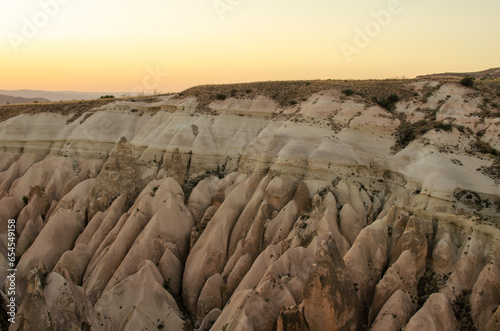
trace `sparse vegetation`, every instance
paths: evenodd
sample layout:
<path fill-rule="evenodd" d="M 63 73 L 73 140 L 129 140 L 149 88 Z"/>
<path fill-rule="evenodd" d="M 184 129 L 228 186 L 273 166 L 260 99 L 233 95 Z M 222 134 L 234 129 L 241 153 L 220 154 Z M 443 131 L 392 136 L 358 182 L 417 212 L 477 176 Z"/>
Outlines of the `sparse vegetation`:
<path fill-rule="evenodd" d="M 8 316 L 3 306 L 5 305 L 2 305 L 4 304 L 0 305 L 0 329 L 3 330 L 7 330 L 9 325 L 11 324 L 8 320 Z"/>
<path fill-rule="evenodd" d="M 453 311 L 457 320 L 457 330 L 477 330 L 475 326 L 470 313 L 471 311 L 470 299 L 472 290 L 466 290 L 460 294 L 452 304 Z"/>
<path fill-rule="evenodd" d="M 418 304 L 418 308 L 421 308 L 427 300 L 431 294 L 439 292 L 448 279 L 450 274 L 446 274 L 440 275 L 436 274 L 430 265 L 427 265 L 426 270 L 424 274 L 420 279 L 417 285 Z"/>
<path fill-rule="evenodd" d="M 221 166 L 223 167 L 218 166 L 216 170 L 207 170 L 201 175 L 193 179 L 190 179 L 186 178 L 183 183 L 182 187 L 185 197 L 185 204 L 187 204 L 190 195 L 192 191 L 200 181 L 211 176 L 216 176 L 222 179 L 226 176 L 225 167 L 225 165 Z"/>
<path fill-rule="evenodd" d="M 115 98 L 114 95 L 104 95 L 99 98 L 101 99 L 113 99 Z"/>
<path fill-rule="evenodd" d="M 433 125 L 434 129 L 436 129 L 446 131 L 452 131 L 453 127 L 453 125 L 451 124 L 439 122 L 434 122 Z"/>
<path fill-rule="evenodd" d="M 388 99 L 389 102 L 394 103 L 399 102 L 400 100 L 399 96 L 396 94 L 393 94 L 389 95 L 387 99 Z"/>
<path fill-rule="evenodd" d="M 164 280 L 163 287 L 165 290 L 170 291 L 170 285 L 171 279 L 169 278 L 166 280 Z"/>
<path fill-rule="evenodd" d="M 153 187 L 152 192 L 151 191 L 150 196 L 154 197 L 156 193 L 156 191 L 157 191 L 159 187 L 158 186 L 154 186 L 156 187 Z"/>
<path fill-rule="evenodd" d="M 317 235 L 316 231 L 312 231 L 314 232 L 309 232 L 304 235 L 304 236 L 300 238 L 301 240 L 301 246 L 307 248 L 316 236 Z M 303 224 L 305 224 L 304 222 Z"/>
<path fill-rule="evenodd" d="M 466 87 L 473 87 L 475 79 L 472 77 L 466 77 L 460 80 L 460 84 Z"/>
<path fill-rule="evenodd" d="M 472 143 L 472 148 L 478 152 L 485 154 L 490 154 L 494 156 L 500 156 L 500 152 L 495 149 L 490 145 L 487 143 L 479 139 L 476 140 L 476 141 Z"/>
<path fill-rule="evenodd" d="M 98 100 L 74 101 L 49 102 L 34 104 L 20 104 L 0 105 L 0 122 L 16 116 L 22 114 L 52 113 L 56 113 L 62 115 L 66 115 L 73 114 L 70 123 L 77 119 L 86 112 L 93 109 L 114 101 L 114 99 L 102 99 Z"/>
<path fill-rule="evenodd" d="M 388 98 L 382 98 L 374 97 L 373 96 L 372 101 L 378 104 L 379 106 L 384 108 L 390 111 L 392 111 L 396 108 L 396 104 L 400 99 L 398 95 L 396 94 L 392 94 L 387 97 Z"/>
<path fill-rule="evenodd" d="M 433 129 L 447 131 L 453 131 L 453 124 L 444 123 L 433 120 L 421 120 L 413 124 L 408 122 L 403 118 L 401 118 L 401 125 L 397 129 L 395 134 L 396 138 L 396 143 L 393 147 L 393 151 L 397 151 L 405 147 L 414 140 L 423 135 L 429 131 Z"/>
<path fill-rule="evenodd" d="M 342 92 L 343 93 L 348 96 L 350 96 L 354 94 L 354 90 L 353 90 L 349 88 L 347 89 L 343 89 Z"/>
<path fill-rule="evenodd" d="M 478 193 L 472 191 L 464 190 L 454 194 L 454 196 L 458 202 L 462 203 L 463 204 L 469 208 L 479 211 L 484 208 L 488 208 L 491 206 L 491 202 L 487 199 L 482 199 L 479 195 Z"/>
<path fill-rule="evenodd" d="M 210 217 L 207 217 L 203 218 L 201 222 L 200 222 L 195 226 L 195 230 L 198 235 L 201 235 L 212 218 Z"/>
<path fill-rule="evenodd" d="M 226 99 L 226 95 L 221 93 L 217 93 L 219 94 L 216 94 L 215 98 L 218 100 L 224 100 Z"/>
<path fill-rule="evenodd" d="M 405 147 L 411 142 L 416 139 L 417 136 L 415 128 L 410 124 L 407 122 L 403 122 L 398 128 L 396 132 L 396 144 L 394 148 L 392 149 L 399 150 Z"/>
<path fill-rule="evenodd" d="M 332 189 L 329 185 L 328 187 L 325 187 L 317 191 L 317 193 L 320 197 L 324 198 Z"/>
<path fill-rule="evenodd" d="M 477 116 L 484 120 L 484 119 L 489 118 L 495 118 L 500 117 L 500 111 L 496 110 L 491 110 L 485 109 L 487 108 L 483 106 L 480 112 L 476 112 L 472 114 L 476 116 Z M 492 105 L 493 108 L 497 108 L 499 106 L 495 104 L 493 104 Z M 495 105 L 495 107 L 493 107 L 493 105 Z"/>
<path fill-rule="evenodd" d="M 368 104 L 372 97 L 376 97 L 382 94 L 387 96 L 396 95 L 402 100 L 413 98 L 413 91 L 405 86 L 404 82 L 399 79 L 394 79 L 390 80 L 366 80 L 362 81 L 348 80 L 329 80 L 295 81 L 257 82 L 253 83 L 218 85 L 207 85 L 194 87 L 184 91 L 175 98 L 182 98 L 195 96 L 199 102 L 199 109 L 203 111 L 209 111 L 208 105 L 214 100 L 218 100 L 223 95 L 230 95 L 232 90 L 245 91 L 244 97 L 241 93 L 235 96 L 240 96 L 246 98 L 254 98 L 261 95 L 272 99 L 282 107 L 290 106 L 290 102 L 309 98 L 313 94 L 326 90 L 333 89 L 338 89 L 341 91 L 350 89 L 356 94 L 363 97 Z M 407 82 L 411 82 L 415 80 L 407 80 Z"/>
<path fill-rule="evenodd" d="M 480 169 L 482 173 L 488 176 L 494 180 L 498 184 L 500 184 L 500 157 L 497 157 L 491 166 L 487 167 L 481 167 Z"/>
<path fill-rule="evenodd" d="M 398 95 L 396 94 L 392 94 L 387 97 L 388 98 L 382 97 L 384 98 L 374 97 L 373 96 L 372 101 L 376 103 L 380 106 L 390 111 L 392 111 L 395 109 L 395 105 L 400 99 Z"/>

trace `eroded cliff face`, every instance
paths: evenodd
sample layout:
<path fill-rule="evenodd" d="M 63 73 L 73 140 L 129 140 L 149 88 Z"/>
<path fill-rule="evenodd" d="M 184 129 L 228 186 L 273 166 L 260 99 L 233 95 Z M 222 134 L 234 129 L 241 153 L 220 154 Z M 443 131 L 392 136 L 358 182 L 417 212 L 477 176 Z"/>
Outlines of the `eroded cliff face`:
<path fill-rule="evenodd" d="M 413 95 L 426 94 L 425 100 L 411 96 L 393 104 L 388 110 L 355 94 L 347 96 L 338 89 L 323 90 L 287 108 L 263 95 L 214 101 L 203 105 L 203 98 L 162 96 L 153 103 L 118 101 L 84 113 L 79 117 L 50 113 L 22 114 L 0 123 L 0 185 L 1 258 L 0 282 L 6 284 L 7 219 L 17 220 L 16 322 L 10 330 L 88 330 L 188 329 L 211 330 L 354 330 L 447 329 L 474 327 L 481 330 L 498 328 L 500 296 L 500 192 L 496 151 L 500 149 L 498 117 L 484 115 L 484 95 L 453 82 L 413 81 L 399 84 Z M 407 132 L 415 134 L 405 141 Z"/>

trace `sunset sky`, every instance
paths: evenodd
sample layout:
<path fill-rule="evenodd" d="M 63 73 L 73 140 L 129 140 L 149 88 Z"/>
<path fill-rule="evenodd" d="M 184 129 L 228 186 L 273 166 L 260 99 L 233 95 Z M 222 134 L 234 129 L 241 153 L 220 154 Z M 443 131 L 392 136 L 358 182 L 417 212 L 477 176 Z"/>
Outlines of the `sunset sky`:
<path fill-rule="evenodd" d="M 390 78 L 451 71 L 476 71 L 500 66 L 500 19 L 500 0 L 440 0 L 361 0 L 351 1 L 329 0 L 182 0 L 100 0 L 79 1 L 75 0 L 3 1 L 0 13 L 0 89 L 24 89 L 121 92 L 140 91 L 175 92 L 195 85 L 206 84 L 277 80 Z"/>

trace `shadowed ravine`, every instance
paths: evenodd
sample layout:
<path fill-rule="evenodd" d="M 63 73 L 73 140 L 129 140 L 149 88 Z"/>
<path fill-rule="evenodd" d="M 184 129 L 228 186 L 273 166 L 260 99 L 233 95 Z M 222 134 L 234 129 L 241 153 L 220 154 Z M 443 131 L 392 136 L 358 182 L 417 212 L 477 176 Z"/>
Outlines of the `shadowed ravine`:
<path fill-rule="evenodd" d="M 179 95 L 159 96 L 153 100 L 119 100 L 81 111 L 59 114 L 57 106 L 26 112 L 6 107 L 0 123 L 0 280 L 7 285 L 7 221 L 15 218 L 17 235 L 16 321 L 8 330 L 385 330 L 460 329 L 499 330 L 500 324 L 500 193 L 498 169 L 500 153 L 499 81 L 477 82 L 474 88 L 462 86 L 456 79 L 349 82 L 299 82 L 197 87 Z"/>

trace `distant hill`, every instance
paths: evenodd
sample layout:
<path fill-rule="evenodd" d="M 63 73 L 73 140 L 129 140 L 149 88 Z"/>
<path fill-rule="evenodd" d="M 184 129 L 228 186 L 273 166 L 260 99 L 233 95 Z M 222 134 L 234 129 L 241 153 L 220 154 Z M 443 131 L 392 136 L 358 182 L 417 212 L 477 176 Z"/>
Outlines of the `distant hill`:
<path fill-rule="evenodd" d="M 31 90 L 24 89 L 22 90 L 0 90 L 0 94 L 16 97 L 27 98 L 42 98 L 46 99 L 50 101 L 60 101 L 83 100 L 88 100 L 97 99 L 103 95 L 113 95 L 116 97 L 121 97 L 126 93 L 120 92 L 85 92 L 63 91 L 53 91 Z"/>
<path fill-rule="evenodd" d="M 420 76 L 416 77 L 418 78 L 441 77 L 466 77 L 468 76 L 473 77 L 477 79 L 500 79 L 500 67 L 498 68 L 492 68 L 487 70 L 475 72 L 457 73 L 446 73 L 432 74 Z"/>
<path fill-rule="evenodd" d="M 43 98 L 39 97 L 35 98 L 27 98 L 8 95 L 0 94 L 0 104 L 14 104 L 29 103 L 38 102 L 40 103 L 45 102 L 49 102 L 50 100 Z"/>

